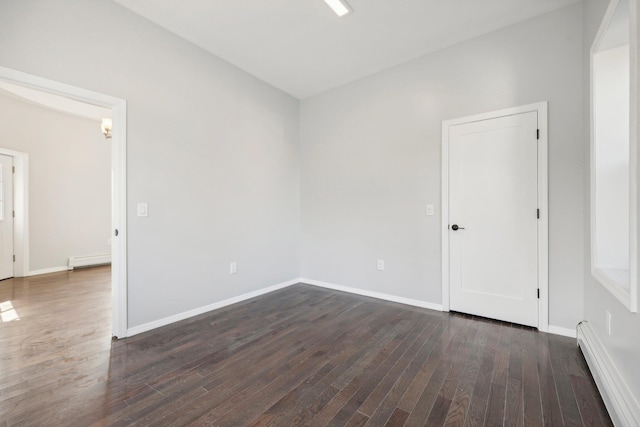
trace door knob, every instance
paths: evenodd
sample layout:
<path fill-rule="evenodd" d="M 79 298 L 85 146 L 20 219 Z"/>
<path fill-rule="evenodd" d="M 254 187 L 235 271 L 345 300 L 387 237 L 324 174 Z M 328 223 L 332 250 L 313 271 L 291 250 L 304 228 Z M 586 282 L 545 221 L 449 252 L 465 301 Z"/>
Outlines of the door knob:
<path fill-rule="evenodd" d="M 459 229 L 465 229 L 464 227 L 460 227 L 456 224 L 454 224 L 451 226 L 452 230 L 457 231 Z"/>

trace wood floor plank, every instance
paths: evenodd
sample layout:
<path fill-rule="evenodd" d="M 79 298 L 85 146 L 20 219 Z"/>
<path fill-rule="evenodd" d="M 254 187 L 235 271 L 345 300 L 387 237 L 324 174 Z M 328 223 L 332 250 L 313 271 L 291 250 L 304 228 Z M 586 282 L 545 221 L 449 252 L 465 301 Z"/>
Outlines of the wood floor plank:
<path fill-rule="evenodd" d="M 574 340 L 540 333 L 527 328 L 456 313 L 442 313 L 300 284 L 122 340 L 110 340 L 110 268 L 102 267 L 0 282 L 0 301 L 11 301 L 20 320 L 0 324 L 0 426 L 30 425 L 125 426 L 217 425 L 232 426 L 313 426 L 534 425 L 613 425 Z"/>
<path fill-rule="evenodd" d="M 468 414 L 465 420 L 464 426 L 483 426 L 487 408 L 492 377 L 496 354 L 502 328 L 499 328 L 494 325 L 489 325 L 489 335 L 482 356 L 482 360 L 474 386 Z"/>
<path fill-rule="evenodd" d="M 422 331 L 416 335 L 411 345 L 397 360 L 393 359 L 393 355 L 390 356 L 391 361 L 394 362 L 393 366 L 377 384 L 375 388 L 359 408 L 358 411 L 370 417 L 379 406 L 381 402 L 391 390 L 416 355 L 419 349 L 423 347 L 424 343 L 433 332 L 431 322 L 427 321 L 422 327 Z"/>
<path fill-rule="evenodd" d="M 560 404 L 560 397 L 557 392 L 554 375 L 551 364 L 548 342 L 545 337 L 539 341 L 540 345 L 537 352 L 537 359 L 540 382 L 541 396 L 543 412 L 543 422 L 545 426 L 552 426 L 564 425 L 564 421 L 562 416 Z"/>
<path fill-rule="evenodd" d="M 297 400 L 293 402 L 286 412 L 282 412 L 268 424 L 271 425 L 299 425 L 314 416 L 336 395 L 339 390 L 331 384 L 349 368 L 359 361 L 367 361 L 367 354 L 372 353 L 372 349 L 387 343 L 390 339 L 386 339 L 387 332 L 391 329 L 388 324 L 379 323 L 375 320 L 367 323 L 370 328 L 368 334 L 361 328 L 355 328 L 348 334 L 348 338 L 344 344 L 338 344 L 333 347 L 338 353 L 329 360 L 337 367 L 315 384 L 305 393 L 301 394 Z M 314 402 L 314 396 L 320 396 L 318 402 Z M 370 335 L 371 330 L 377 330 L 376 334 Z"/>
<path fill-rule="evenodd" d="M 606 408 L 602 407 L 602 403 L 597 395 L 593 391 L 593 380 L 578 376 L 571 376 L 570 380 L 577 400 L 583 425 L 592 426 L 614 426 L 611 420 L 607 415 Z"/>
<path fill-rule="evenodd" d="M 453 397 L 451 401 L 451 405 L 443 424 L 447 427 L 463 426 L 468 413 L 477 378 L 488 337 L 489 327 L 485 324 L 479 324 L 479 332 L 467 359 L 466 364 L 462 373 Z"/>
<path fill-rule="evenodd" d="M 425 420 L 430 420 L 431 425 L 440 425 L 444 422 L 448 409 L 451 401 L 449 396 L 452 396 L 451 385 L 459 374 L 460 361 L 465 358 L 470 348 L 465 348 L 463 344 L 467 341 L 469 336 L 475 335 L 477 325 L 465 319 L 453 319 L 451 324 L 465 324 L 464 334 L 455 333 L 448 345 L 439 356 L 436 366 L 429 370 L 435 370 L 429 381 L 424 388 L 417 403 L 411 412 L 406 424 L 408 426 L 415 426 L 424 424 Z M 438 422 L 440 419 L 440 424 L 432 424 Z"/>
<path fill-rule="evenodd" d="M 375 370 L 369 371 L 361 386 L 334 418 L 333 425 L 341 425 L 342 421 L 348 420 L 350 416 L 358 410 L 376 387 L 391 369 L 401 358 L 405 354 L 407 350 L 425 328 L 425 326 L 417 322 L 412 328 L 397 336 L 398 345 L 393 350 L 385 360 L 383 360 Z"/>
<path fill-rule="evenodd" d="M 558 341 L 553 337 L 548 337 L 550 353 L 551 365 L 558 395 L 563 419 L 566 426 L 581 426 L 582 422 L 576 399 L 571 385 L 570 380 L 564 367 L 562 359 L 564 355 L 558 345 Z"/>
<path fill-rule="evenodd" d="M 344 367 L 347 368 L 339 376 L 329 387 L 333 389 L 339 390 L 327 404 L 313 414 L 313 419 L 312 423 L 315 425 L 325 425 L 341 410 L 344 405 L 355 393 L 361 387 L 361 374 L 367 371 L 368 367 L 374 367 L 382 361 L 385 355 L 385 348 L 388 346 L 393 346 L 393 341 L 399 332 L 406 327 L 406 322 L 399 322 L 394 324 L 385 326 L 378 330 L 374 336 L 377 339 L 370 345 L 364 345 L 369 350 L 365 352 L 358 352 L 357 357 L 350 359 L 353 362 Z"/>
<path fill-rule="evenodd" d="M 340 329 L 330 328 L 331 333 L 326 336 L 308 334 L 310 341 L 299 343 L 294 347 L 292 352 L 280 357 L 268 366 L 250 370 L 251 374 L 238 380 L 236 371 L 231 371 L 232 376 L 225 376 L 226 381 L 212 386 L 211 379 L 207 376 L 208 381 L 204 386 L 210 393 L 190 403 L 188 408 L 184 408 L 171 419 L 168 424 L 183 425 L 199 419 L 202 423 L 214 420 L 230 411 L 239 400 L 247 399 L 260 392 L 281 376 L 286 374 L 313 355 L 319 356 L 324 352 L 316 345 L 331 343 L 344 332 Z M 355 312 L 347 316 L 335 319 L 332 321 L 356 324 L 371 314 L 367 312 L 361 313 Z M 272 395 L 267 395 L 266 398 L 273 399 Z M 252 410 L 257 410 L 254 404 Z"/>
<path fill-rule="evenodd" d="M 346 427 L 361 427 L 366 425 L 369 419 L 370 418 L 359 412 L 354 413 L 352 416 L 346 424 L 342 424 Z"/>
<path fill-rule="evenodd" d="M 400 409 L 396 408 L 389 419 L 385 425 L 385 427 L 403 427 L 409 415 L 408 413 Z"/>
<path fill-rule="evenodd" d="M 522 341 L 524 332 L 521 328 L 513 331 L 509 349 L 509 362 L 507 380 L 505 406 L 505 426 L 511 426 L 516 427 L 524 424 L 524 410 L 523 387 L 523 346 Z"/>
<path fill-rule="evenodd" d="M 431 327 L 429 336 L 424 341 L 423 345 L 409 365 L 400 376 L 384 399 L 378 406 L 375 411 L 370 417 L 370 425 L 380 425 L 394 416 L 394 413 L 402 414 L 406 414 L 406 419 L 396 415 L 398 419 L 393 422 L 397 424 L 401 418 L 403 423 L 408 419 L 409 413 L 396 407 L 405 393 L 409 385 L 416 377 L 417 373 L 424 364 L 431 353 L 443 329 L 441 325 L 437 325 L 435 328 Z"/>
<path fill-rule="evenodd" d="M 439 337 L 433 349 L 403 395 L 397 407 L 409 413 L 417 406 L 419 399 L 423 397 L 425 387 L 428 383 L 439 365 L 442 359 L 446 357 L 447 351 L 454 352 L 458 346 L 453 344 L 458 343 L 451 340 L 462 328 L 464 321 L 455 317 L 452 317 L 445 320 L 443 327 L 443 332 Z M 425 411 L 428 409 L 421 405 L 421 409 Z M 429 414 L 426 411 L 424 415 Z"/>
<path fill-rule="evenodd" d="M 267 409 L 269 405 L 275 403 L 283 386 L 281 375 L 291 376 L 294 368 L 299 370 L 298 375 L 304 375 L 298 363 L 306 364 L 310 356 L 321 355 L 324 360 L 328 360 L 332 349 L 336 349 L 335 343 L 341 339 L 349 336 L 349 332 L 341 328 L 329 327 L 326 331 L 330 331 L 330 335 L 310 334 L 315 341 L 313 345 L 305 346 L 306 350 L 283 366 L 276 367 L 265 375 L 261 375 L 256 381 L 247 381 L 249 385 L 230 397 L 228 392 L 234 390 L 233 387 L 224 387 L 225 392 L 216 394 L 217 398 L 228 397 L 225 401 L 214 407 L 210 402 L 206 402 L 211 410 L 199 418 L 199 422 L 211 422 L 220 419 L 219 423 L 225 423 L 229 425 L 236 423 L 239 417 L 248 417 L 252 413 L 258 414 L 258 407 L 266 406 L 262 409 Z M 246 411 L 242 414 L 226 414 L 232 412 L 236 399 L 256 399 L 258 396 L 261 400 L 259 406 L 255 401 L 250 411 Z M 343 316 L 333 320 L 357 329 L 359 324 L 370 316 L 371 312 L 365 312 L 352 319 Z M 311 354 L 314 348 L 316 353 Z"/>
<path fill-rule="evenodd" d="M 563 364 L 568 375 L 577 401 L 583 423 L 586 425 L 597 425 L 608 426 L 612 425 L 606 407 L 597 392 L 597 388 L 594 380 L 589 371 L 589 369 L 583 355 L 577 346 L 567 347 L 563 346 L 564 353 Z"/>
<path fill-rule="evenodd" d="M 543 424 L 543 417 L 541 395 L 540 382 L 538 370 L 538 366 L 536 362 L 536 349 L 538 346 L 538 340 L 539 334 L 534 330 L 524 331 L 524 335 L 523 374 L 523 394 L 524 416 L 524 426 L 538 426 Z"/>

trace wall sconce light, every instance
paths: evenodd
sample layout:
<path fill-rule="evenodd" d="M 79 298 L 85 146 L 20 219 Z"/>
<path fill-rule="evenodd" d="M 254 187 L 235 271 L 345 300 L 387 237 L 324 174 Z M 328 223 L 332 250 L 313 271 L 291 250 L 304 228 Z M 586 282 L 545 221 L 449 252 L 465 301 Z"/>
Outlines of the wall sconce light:
<path fill-rule="evenodd" d="M 106 139 L 111 139 L 112 137 L 112 119 L 108 118 L 103 118 L 102 121 L 101 126 L 102 132 Z"/>

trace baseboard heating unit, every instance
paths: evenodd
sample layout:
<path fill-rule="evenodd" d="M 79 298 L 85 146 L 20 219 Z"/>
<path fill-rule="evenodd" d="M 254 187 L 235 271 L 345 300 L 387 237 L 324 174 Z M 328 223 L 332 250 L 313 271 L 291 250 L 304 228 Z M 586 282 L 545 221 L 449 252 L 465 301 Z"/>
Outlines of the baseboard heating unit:
<path fill-rule="evenodd" d="M 629 427 L 640 426 L 640 406 L 625 382 L 625 378 L 620 374 L 592 326 L 586 321 L 582 321 L 577 328 L 578 344 L 583 354 L 598 388 L 615 426 Z"/>
<path fill-rule="evenodd" d="M 103 254 L 99 255 L 75 256 L 69 257 L 68 264 L 68 269 L 71 270 L 75 268 L 89 267 L 94 266 L 110 264 L 111 262 L 111 254 Z"/>

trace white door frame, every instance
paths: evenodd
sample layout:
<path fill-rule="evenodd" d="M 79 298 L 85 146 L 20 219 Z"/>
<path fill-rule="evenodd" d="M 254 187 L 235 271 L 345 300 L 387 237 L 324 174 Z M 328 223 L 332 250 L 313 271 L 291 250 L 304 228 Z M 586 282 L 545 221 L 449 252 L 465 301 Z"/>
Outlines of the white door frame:
<path fill-rule="evenodd" d="M 548 141 L 547 101 L 538 103 L 460 118 L 442 121 L 442 194 L 441 209 L 442 279 L 442 303 L 443 311 L 450 311 L 449 244 L 448 232 L 449 220 L 449 128 L 452 126 L 530 112 L 537 112 L 539 133 L 538 148 L 538 204 L 540 211 L 540 219 L 538 223 L 538 286 L 540 290 L 540 295 L 538 307 L 538 329 L 547 333 L 549 329 L 548 308 L 548 171 L 547 157 Z"/>
<path fill-rule="evenodd" d="M 119 338 L 126 338 L 127 326 L 127 248 L 126 191 L 126 100 L 117 98 L 6 68 L 0 66 L 0 79 L 12 83 L 72 99 L 89 104 L 111 109 L 113 121 L 111 164 L 112 180 L 112 225 L 113 231 L 118 230 L 118 236 L 112 236 L 112 335 Z M 22 267 L 24 272 L 28 272 L 28 248 L 20 254 L 23 258 Z M 23 239 L 28 239 L 28 221 L 25 230 L 22 234 Z M 24 215 L 28 213 L 28 197 L 24 202 Z M 15 248 L 24 248 L 24 240 L 22 240 Z"/>
<path fill-rule="evenodd" d="M 3 148 L 0 148 L 0 154 L 13 157 L 13 165 L 15 170 L 13 182 L 14 210 L 15 214 L 14 221 L 14 233 L 13 242 L 15 258 L 13 273 L 14 271 L 14 277 L 27 277 L 30 271 L 29 258 L 29 193 L 28 189 L 29 163 L 29 157 L 27 153 L 17 151 Z"/>

